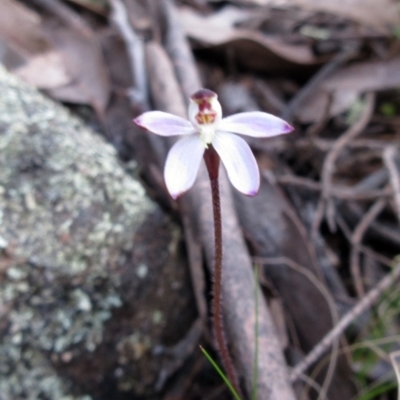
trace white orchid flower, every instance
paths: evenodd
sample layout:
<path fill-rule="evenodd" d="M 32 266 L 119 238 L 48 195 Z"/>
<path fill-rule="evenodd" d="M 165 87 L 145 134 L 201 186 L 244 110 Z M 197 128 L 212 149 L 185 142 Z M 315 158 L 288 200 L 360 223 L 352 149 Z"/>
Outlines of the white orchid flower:
<path fill-rule="evenodd" d="M 180 135 L 185 136 L 173 145 L 168 154 L 165 167 L 164 174 L 166 185 L 171 196 L 175 199 L 192 187 L 196 178 L 204 152 L 211 146 L 216 150 L 226 169 L 229 179 L 235 188 L 246 195 L 253 196 L 258 192 L 260 181 L 259 170 L 255 159 L 247 143 L 234 133 L 262 138 L 275 136 L 281 134 L 289 133 L 294 130 L 288 123 L 277 117 L 267 113 L 255 111 L 236 114 L 222 119 L 222 109 L 215 93 L 207 89 L 201 89 L 191 96 L 188 113 L 189 121 L 175 115 L 159 111 L 150 111 L 139 116 L 133 121 L 138 125 L 160 136 L 171 136 Z"/>

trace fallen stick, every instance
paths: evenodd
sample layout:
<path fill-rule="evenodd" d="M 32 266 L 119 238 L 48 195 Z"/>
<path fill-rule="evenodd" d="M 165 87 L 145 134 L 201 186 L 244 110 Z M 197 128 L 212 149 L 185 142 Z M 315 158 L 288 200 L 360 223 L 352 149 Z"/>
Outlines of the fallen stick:
<path fill-rule="evenodd" d="M 383 159 L 386 167 L 389 173 L 390 178 L 390 182 L 394 192 L 394 200 L 395 208 L 398 220 L 400 221 L 400 174 L 399 170 L 396 165 L 395 159 L 396 155 L 396 146 L 388 146 L 383 153 Z"/>
<path fill-rule="evenodd" d="M 377 301 L 383 292 L 389 288 L 394 282 L 400 278 L 400 262 L 395 265 L 395 266 L 392 272 L 386 276 L 372 289 L 347 313 L 341 318 L 339 322 L 314 348 L 292 371 L 290 377 L 291 381 L 294 382 L 314 363 L 318 360 L 320 356 L 324 354 L 338 336 L 342 334 L 347 327 L 357 318 Z"/>

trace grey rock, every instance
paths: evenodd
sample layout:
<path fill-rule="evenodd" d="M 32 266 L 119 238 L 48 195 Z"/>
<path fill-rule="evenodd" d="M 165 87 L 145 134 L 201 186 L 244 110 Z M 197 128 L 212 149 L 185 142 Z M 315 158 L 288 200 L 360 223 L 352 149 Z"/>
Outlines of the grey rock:
<path fill-rule="evenodd" d="M 118 393 L 128 392 L 134 395 L 152 395 L 163 358 L 152 353 L 153 347 L 177 342 L 195 317 L 188 275 L 179 251 L 180 231 L 146 195 L 140 183 L 126 172 L 116 156 L 115 150 L 70 113 L 35 90 L 20 83 L 0 66 L 0 400 L 36 399 L 79 400 L 118 398 Z"/>

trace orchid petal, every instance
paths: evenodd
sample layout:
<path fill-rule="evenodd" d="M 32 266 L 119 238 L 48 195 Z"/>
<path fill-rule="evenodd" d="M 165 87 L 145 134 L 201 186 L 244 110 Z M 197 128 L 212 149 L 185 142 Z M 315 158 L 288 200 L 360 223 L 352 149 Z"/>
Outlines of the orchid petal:
<path fill-rule="evenodd" d="M 285 121 L 277 117 L 267 113 L 255 111 L 256 112 L 246 112 L 233 115 L 221 120 L 218 126 L 218 130 L 237 133 L 254 137 L 270 137 L 291 132 L 295 129 Z"/>
<path fill-rule="evenodd" d="M 196 132 L 194 128 L 190 122 L 180 117 L 176 116 L 172 114 L 159 111 L 151 111 L 143 114 L 133 120 L 137 125 L 146 129 L 158 135 L 164 136 L 187 135 L 192 134 Z"/>
<path fill-rule="evenodd" d="M 250 196 L 254 196 L 258 191 L 260 183 L 259 169 L 253 154 L 249 146 L 243 139 L 236 135 L 225 132 L 218 132 L 213 141 L 212 145 L 219 155 L 227 171 L 229 179 L 234 187 L 239 191 Z"/>
<path fill-rule="evenodd" d="M 205 149 L 204 144 L 197 135 L 194 135 L 181 139 L 173 145 L 168 154 L 165 166 L 164 175 L 167 188 L 172 197 L 175 199 L 192 187 L 196 178 L 198 171 Z"/>

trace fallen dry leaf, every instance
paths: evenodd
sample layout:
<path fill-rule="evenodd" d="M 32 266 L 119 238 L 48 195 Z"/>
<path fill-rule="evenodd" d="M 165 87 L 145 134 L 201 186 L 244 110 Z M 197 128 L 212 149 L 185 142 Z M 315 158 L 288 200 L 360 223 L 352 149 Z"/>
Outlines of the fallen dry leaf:
<path fill-rule="evenodd" d="M 41 89 L 51 88 L 67 84 L 70 80 L 61 57 L 47 38 L 42 28 L 42 20 L 40 15 L 21 4 L 13 0 L 0 0 L 0 7 L 2 11 L 0 14 L 0 38 L 3 50 L 1 60 L 10 70 L 26 82 Z"/>
<path fill-rule="evenodd" d="M 383 32 L 388 31 L 388 27 L 393 27 L 400 24 L 400 11 L 398 1 L 392 0 L 337 0 L 333 1 L 319 0 L 286 0 L 285 4 L 295 5 L 313 11 L 320 11 L 334 14 L 347 19 L 352 19 L 360 23 L 376 28 Z"/>
<path fill-rule="evenodd" d="M 333 1 L 319 0 L 235 0 L 235 2 L 246 5 L 253 4 L 264 6 L 274 6 L 285 7 L 296 6 L 310 11 L 330 13 L 347 19 L 351 19 L 358 22 L 378 29 L 382 32 L 388 32 L 388 28 L 400 25 L 400 12 L 398 0 L 337 0 Z"/>
<path fill-rule="evenodd" d="M 95 34 L 87 36 L 78 33 L 71 28 L 45 28 L 45 21 L 34 11 L 13 0 L 0 0 L 0 40 L 7 52 L 4 57 L 11 60 L 7 66 L 14 73 L 27 82 L 41 89 L 47 89 L 50 95 L 59 100 L 82 104 L 90 104 L 100 116 L 104 116 L 104 111 L 109 99 L 110 88 L 108 76 L 104 66 L 104 62 L 98 38 Z"/>
<path fill-rule="evenodd" d="M 344 68 L 331 76 L 327 80 L 323 86 L 330 90 L 336 90 L 349 89 L 361 91 L 372 90 L 382 90 L 400 86 L 400 57 L 397 57 L 390 60 L 358 63 Z"/>
<path fill-rule="evenodd" d="M 318 64 L 322 60 L 316 57 L 308 45 L 304 44 L 295 45 L 286 43 L 278 37 L 267 36 L 258 32 L 247 29 L 239 28 L 235 26 L 238 23 L 255 16 L 258 11 L 245 10 L 230 6 L 228 6 L 217 12 L 211 15 L 203 15 L 185 7 L 180 9 L 180 15 L 182 23 L 186 32 L 189 37 L 199 42 L 205 47 L 227 45 L 235 50 L 235 59 L 243 65 L 257 70 L 270 71 L 278 68 L 285 64 L 292 63 L 307 65 Z"/>
<path fill-rule="evenodd" d="M 49 44 L 42 32 L 41 25 L 41 19 L 39 15 L 22 4 L 13 0 L 0 0 L 0 37 L 18 52 L 25 56 L 27 56 L 45 51 L 49 49 Z"/>
<path fill-rule="evenodd" d="M 68 74 L 72 77 L 72 81 L 67 85 L 55 88 L 48 91 L 51 96 L 59 100 L 69 102 L 81 104 L 90 104 L 96 111 L 100 117 L 104 117 L 104 112 L 109 100 L 110 92 L 110 85 L 108 76 L 105 68 L 104 61 L 99 41 L 96 35 L 89 37 L 83 36 L 69 29 L 63 28 L 56 28 L 51 30 L 51 36 L 55 45 L 60 52 L 64 60 Z"/>
<path fill-rule="evenodd" d="M 345 67 L 333 74 L 320 84 L 319 88 L 301 105 L 296 113 L 296 117 L 302 122 L 314 122 L 319 120 L 324 113 L 329 101 L 329 95 L 333 96 L 332 103 L 330 109 L 330 117 L 345 111 L 351 106 L 361 93 L 372 91 L 379 91 L 396 88 L 400 87 L 400 57 L 387 61 L 379 61 L 358 63 Z"/>
<path fill-rule="evenodd" d="M 40 89 L 51 89 L 68 84 L 71 80 L 65 68 L 64 61 L 58 51 L 49 51 L 31 58 L 23 65 L 13 70 L 13 71 L 20 79 L 33 85 Z"/>

